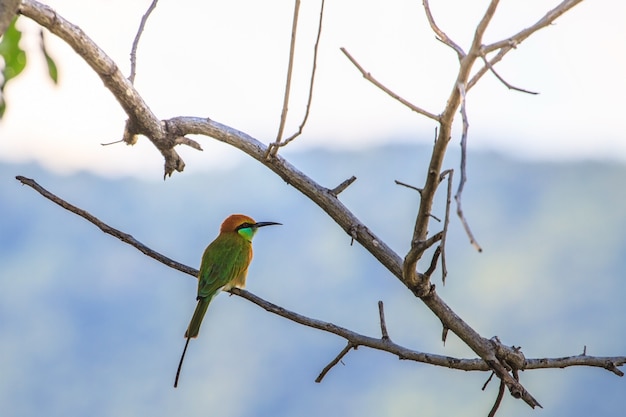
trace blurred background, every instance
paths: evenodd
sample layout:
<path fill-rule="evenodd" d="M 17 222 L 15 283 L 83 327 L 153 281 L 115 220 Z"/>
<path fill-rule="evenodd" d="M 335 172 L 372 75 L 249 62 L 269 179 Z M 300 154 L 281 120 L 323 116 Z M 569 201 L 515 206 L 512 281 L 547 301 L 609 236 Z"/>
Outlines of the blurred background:
<path fill-rule="evenodd" d="M 247 289 L 285 308 L 375 337 L 380 334 L 376 301 L 383 300 L 391 339 L 414 350 L 468 358 L 476 356 L 451 333 L 443 347 L 440 322 L 394 278 L 311 202 L 258 163 L 209 138 L 199 138 L 205 152 L 180 149 L 188 168 L 162 182 L 162 158 L 143 137 L 135 147 L 99 145 L 121 138 L 125 115 L 100 81 L 68 47 L 49 35 L 50 50 L 59 64 L 60 86 L 52 86 L 35 52 L 23 75 L 6 88 L 8 108 L 0 128 L 0 397 L 4 416 L 148 415 L 289 416 L 298 415 L 485 416 L 497 393 L 497 382 L 480 391 L 489 374 L 454 371 L 406 361 L 364 347 L 350 353 L 317 385 L 315 378 L 346 344 L 338 337 L 291 323 L 235 296 L 219 295 L 210 307 L 199 338 L 190 345 L 178 390 L 172 388 L 185 330 L 195 305 L 196 280 L 154 261 L 19 184 L 15 175 L 31 176 L 44 187 L 167 256 L 197 268 L 205 246 L 217 235 L 220 222 L 231 212 L 247 213 L 259 221 L 279 221 L 285 225 L 258 232 Z M 512 52 L 497 69 L 512 84 L 542 93 L 535 97 L 509 91 L 489 74 L 468 96 L 470 124 L 468 178 L 463 200 L 466 216 L 484 252 L 479 254 L 470 246 L 457 217 L 452 219 L 447 251 L 449 275 L 443 287 L 438 269 L 433 278 L 443 299 L 484 337 L 499 336 L 504 343 L 520 346 L 531 358 L 588 355 L 626 355 L 625 294 L 626 240 L 625 146 L 621 98 L 626 90 L 624 54 L 616 53 L 626 39 L 622 1 L 583 3 Z M 280 153 L 322 185 L 331 188 L 353 175 L 359 178 L 339 198 L 401 257 L 407 252 L 418 203 L 416 192 L 394 184 L 394 179 L 419 186 L 424 181 L 435 125 L 405 109 L 366 82 L 337 49 L 344 45 L 369 71 L 410 100 L 436 113 L 442 109 L 454 78 L 456 58 L 429 31 L 419 2 L 328 2 L 313 109 L 304 135 Z M 216 4 L 190 1 L 176 4 L 162 0 L 149 21 L 138 54 L 137 88 L 160 118 L 182 115 L 207 116 L 248 133 L 266 143 L 274 139 L 282 98 L 292 6 L 252 2 Z M 624 380 L 601 369 L 571 368 L 521 372 L 522 382 L 545 408 L 539 412 L 507 396 L 499 413 L 509 416 L 611 416 L 624 414 Z M 124 68 L 140 16 L 150 2 L 95 1 L 90 4 L 70 0 L 50 2 L 61 14 L 81 27 Z M 432 9 L 440 25 L 465 48 L 485 5 L 433 1 Z M 534 0 L 521 6 L 504 1 L 487 39 L 493 42 L 535 22 L 550 6 Z M 315 29 L 315 5 L 307 2 L 302 11 L 302 49 L 288 132 L 298 126 L 305 98 L 309 53 Z M 37 49 L 38 29 L 21 17 L 25 47 Z M 459 169 L 459 147 L 453 144 L 443 167 Z M 443 219 L 445 194 L 441 189 L 434 214 Z"/>

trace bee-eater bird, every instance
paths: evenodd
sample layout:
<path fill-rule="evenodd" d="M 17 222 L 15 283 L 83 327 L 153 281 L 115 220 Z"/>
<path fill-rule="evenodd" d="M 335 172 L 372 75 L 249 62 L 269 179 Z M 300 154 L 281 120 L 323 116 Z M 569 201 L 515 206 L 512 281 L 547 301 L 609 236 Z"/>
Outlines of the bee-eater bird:
<path fill-rule="evenodd" d="M 203 254 L 198 277 L 197 305 L 185 335 L 186 343 L 177 370 L 174 387 L 177 387 L 182 365 L 190 339 L 198 336 L 200 327 L 209 305 L 212 300 L 221 290 L 227 291 L 233 288 L 244 288 L 246 279 L 247 271 L 253 256 L 251 240 L 259 228 L 271 225 L 278 225 L 282 223 L 270 222 L 258 222 L 247 216 L 240 214 L 233 214 L 226 218 L 221 225 L 219 234 L 215 240 L 208 245 Z"/>

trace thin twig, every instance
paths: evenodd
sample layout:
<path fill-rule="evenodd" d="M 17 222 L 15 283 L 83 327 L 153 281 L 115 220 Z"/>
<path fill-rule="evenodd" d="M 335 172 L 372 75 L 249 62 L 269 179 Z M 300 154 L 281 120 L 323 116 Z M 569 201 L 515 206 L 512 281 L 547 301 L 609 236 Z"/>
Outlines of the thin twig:
<path fill-rule="evenodd" d="M 493 67 L 496 63 L 503 59 L 505 55 L 534 33 L 543 28 L 549 26 L 560 16 L 578 4 L 583 0 L 565 0 L 548 12 L 532 25 L 505 39 L 482 47 L 481 50 L 481 55 L 486 55 L 491 52 L 498 51 L 496 55 L 489 60 L 489 64 Z M 485 65 L 473 75 L 471 79 L 468 81 L 466 89 L 469 91 L 489 69 L 487 65 Z"/>
<path fill-rule="evenodd" d="M 496 399 L 488 415 L 488 417 L 493 417 L 495 416 L 503 398 L 503 397 L 505 390 L 505 383 L 502 381 L 500 381 L 498 392 Z"/>
<path fill-rule="evenodd" d="M 153 0 L 149 7 L 145 13 L 142 17 L 139 27 L 133 42 L 130 57 L 131 68 L 129 77 L 128 78 L 131 83 L 134 83 L 136 72 L 136 54 L 140 38 L 143 32 L 148 18 L 152 12 L 157 6 L 158 0 Z"/>
<path fill-rule="evenodd" d="M 466 172 L 467 135 L 469 125 L 465 108 L 465 89 L 463 84 L 459 82 L 458 86 L 462 99 L 460 109 L 463 123 L 461 143 L 461 168 L 460 166 L 461 176 L 457 192 L 454 198 L 457 204 L 457 213 L 470 240 L 471 245 L 479 252 L 483 250 L 474 237 L 472 232 L 462 210 L 462 193 L 467 179 Z"/>
<path fill-rule="evenodd" d="M 436 35 L 438 40 L 455 50 L 459 58 L 460 59 L 466 55 L 462 48 L 449 38 L 447 34 L 442 30 L 439 27 L 435 22 L 432 14 L 430 9 L 429 0 L 423 0 L 423 5 L 426 15 L 428 21 L 431 28 Z"/>
<path fill-rule="evenodd" d="M 423 115 L 431 119 L 436 121 L 440 121 L 440 116 L 436 115 L 421 108 L 411 103 L 394 92 L 385 86 L 377 80 L 358 63 L 354 57 L 343 47 L 340 49 L 352 63 L 361 73 L 365 79 L 369 81 L 376 86 L 393 98 L 401 103 L 406 106 L 413 111 Z"/>
<path fill-rule="evenodd" d="M 100 77 L 104 84 L 118 101 L 128 117 L 123 137 L 125 142 L 129 144 L 134 144 L 138 134 L 146 136 L 161 153 L 165 161 L 164 172 L 165 176 L 171 175 L 174 171 L 183 171 L 185 163 L 177 152 L 173 149 L 171 137 L 165 131 L 161 122 L 151 110 L 133 85 L 121 72 L 118 65 L 80 28 L 65 19 L 58 13 L 48 6 L 33 0 L 22 0 L 20 7 L 20 13 L 35 21 L 66 42 L 93 70 Z"/>
<path fill-rule="evenodd" d="M 274 145 L 271 151 L 273 157 L 277 151 L 278 147 L 283 147 L 302 134 L 305 125 L 309 117 L 313 94 L 314 84 L 317 66 L 318 50 L 322 30 L 324 6 L 325 0 L 321 0 L 320 14 L 317 35 L 314 47 L 312 69 L 310 78 L 308 96 L 305 113 L 302 121 L 297 131 L 283 141 L 282 144 L 279 139 L 271 145 Z"/>
<path fill-rule="evenodd" d="M 346 354 L 352 349 L 358 348 L 350 342 L 348 342 L 345 348 L 326 366 L 321 372 L 315 380 L 316 383 L 320 383 L 328 372 L 338 363 L 339 363 Z"/>
<path fill-rule="evenodd" d="M 353 183 L 357 179 L 355 176 L 351 176 L 351 177 L 347 179 L 331 190 L 329 190 L 330 193 L 336 197 L 337 196 Z"/>
<path fill-rule="evenodd" d="M 481 390 L 484 391 L 485 391 L 488 385 L 491 381 L 495 374 L 494 372 L 491 372 L 490 375 L 486 381 L 483 385 Z"/>
<path fill-rule="evenodd" d="M 434 252 L 428 269 L 424 272 L 424 276 L 428 277 L 429 278 L 435 270 L 438 262 L 439 257 L 441 253 L 441 245 L 439 245 Z"/>
<path fill-rule="evenodd" d="M 402 182 L 398 180 L 394 180 L 395 184 L 409 188 L 414 190 L 421 194 L 423 190 L 422 189 L 412 185 Z"/>
<path fill-rule="evenodd" d="M 481 56 L 485 64 L 489 69 L 508 89 L 517 91 L 533 95 L 538 95 L 539 93 L 517 87 L 514 86 L 509 83 L 502 77 L 496 72 L 493 66 L 486 58 L 485 54 L 481 54 Z"/>
<path fill-rule="evenodd" d="M 105 233 L 117 238 L 126 243 L 134 247 L 146 255 L 172 268 L 197 277 L 198 271 L 185 265 L 171 259 L 149 248 L 137 240 L 132 236 L 108 225 L 86 211 L 75 206 L 58 197 L 41 186 L 35 180 L 20 176 L 16 176 L 16 179 L 22 183 L 32 188 L 46 198 L 67 210 L 81 217 L 90 222 L 99 228 Z"/>
<path fill-rule="evenodd" d="M 453 175 L 454 171 L 452 169 L 448 169 L 443 172 L 440 176 L 441 181 L 443 181 L 443 178 L 447 177 L 448 181 L 447 185 L 446 204 L 444 223 L 442 233 L 442 237 L 440 245 L 441 249 L 442 279 L 443 286 L 445 284 L 447 275 L 446 252 L 446 242 L 448 230 L 450 216 L 451 196 L 452 189 Z"/>
<path fill-rule="evenodd" d="M 384 312 L 384 308 L 383 301 L 379 300 L 378 303 L 379 315 L 381 330 L 382 339 L 385 340 L 390 340 L 390 338 L 387 329 Z"/>
<path fill-rule="evenodd" d="M 290 47 L 286 81 L 282 108 L 278 132 L 274 143 L 278 144 L 281 142 L 286 122 L 288 110 L 290 93 L 291 93 L 291 84 L 295 52 L 295 48 L 300 4 L 300 0 L 295 0 L 294 5 L 294 10 L 292 22 L 292 26 Z M 275 155 L 275 149 L 278 145 L 272 146 L 270 145 L 267 150 L 266 159 Z"/>
<path fill-rule="evenodd" d="M 394 354 L 401 359 L 415 361 L 448 368 L 469 371 L 487 371 L 494 368 L 482 359 L 463 359 L 415 351 L 396 344 L 391 341 L 385 341 L 379 338 L 369 337 L 331 323 L 309 318 L 269 302 L 245 290 L 234 288 L 229 292 L 247 300 L 270 312 L 302 325 L 334 334 L 347 340 L 355 346 L 364 346 Z M 175 261 L 147 247 L 129 235 L 106 224 L 84 210 L 74 206 L 43 188 L 33 180 L 20 176 L 15 178 L 25 185 L 29 186 L 46 198 L 64 208 L 82 217 L 107 233 L 138 249 L 143 253 L 167 266 L 197 278 L 198 270 Z M 570 357 L 556 358 L 526 359 L 525 370 L 544 368 L 562 368 L 570 366 L 590 366 L 604 368 L 620 376 L 624 374 L 616 367 L 626 365 L 626 356 L 614 357 L 598 357 L 577 355 Z M 454 314 L 447 305 L 441 305 L 450 314 Z"/>

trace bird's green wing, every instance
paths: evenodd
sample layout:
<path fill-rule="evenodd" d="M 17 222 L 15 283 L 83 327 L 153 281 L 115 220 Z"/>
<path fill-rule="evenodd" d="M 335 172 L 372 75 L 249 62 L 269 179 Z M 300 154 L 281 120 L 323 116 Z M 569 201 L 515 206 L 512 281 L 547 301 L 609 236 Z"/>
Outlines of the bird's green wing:
<path fill-rule="evenodd" d="M 198 298 L 213 298 L 217 292 L 233 280 L 241 275 L 243 271 L 247 268 L 251 255 L 251 247 L 250 243 L 241 239 L 237 236 L 229 237 L 223 235 L 223 239 L 217 239 L 208 246 L 203 255 L 199 274 L 198 293 Z"/>

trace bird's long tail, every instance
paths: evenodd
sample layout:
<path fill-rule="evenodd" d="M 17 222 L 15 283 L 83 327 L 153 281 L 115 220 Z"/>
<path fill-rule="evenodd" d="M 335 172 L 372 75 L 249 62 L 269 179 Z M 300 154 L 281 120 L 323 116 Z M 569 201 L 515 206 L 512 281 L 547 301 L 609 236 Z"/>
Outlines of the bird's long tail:
<path fill-rule="evenodd" d="M 187 338 L 186 341 L 183 352 L 181 356 L 177 370 L 175 379 L 174 388 L 176 388 L 177 387 L 180 374 L 182 366 L 186 352 L 189 342 L 190 338 Z"/>
<path fill-rule="evenodd" d="M 190 339 L 198 336 L 199 332 L 200 326 L 205 315 L 210 302 L 213 297 L 207 297 L 205 298 L 201 298 L 199 299 L 195 310 L 186 333 L 185 332 L 186 341 L 183 352 L 180 359 L 176 374 L 174 386 L 175 388 L 177 387 L 183 362 Z"/>

